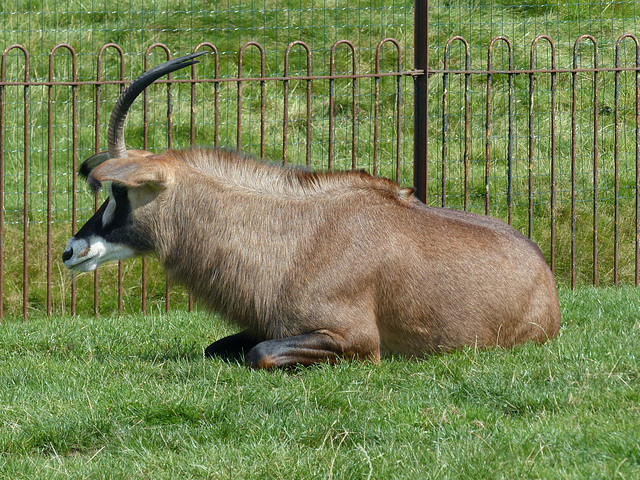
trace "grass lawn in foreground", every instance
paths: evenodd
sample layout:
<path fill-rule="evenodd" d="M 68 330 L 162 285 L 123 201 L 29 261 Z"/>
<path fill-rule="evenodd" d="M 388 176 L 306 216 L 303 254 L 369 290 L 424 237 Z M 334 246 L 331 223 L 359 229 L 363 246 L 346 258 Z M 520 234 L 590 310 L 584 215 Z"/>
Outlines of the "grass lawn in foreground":
<path fill-rule="evenodd" d="M 90 318 L 34 317 L 27 323 L 8 319 L 0 328 L 0 479 L 121 478 L 175 479 L 180 478 L 258 479 L 277 478 L 409 478 L 640 478 L 640 312 L 640 289 L 583 289 L 577 291 L 561 290 L 563 325 L 559 338 L 544 345 L 524 345 L 511 350 L 467 350 L 423 359 L 385 358 L 380 366 L 356 362 L 280 371 L 254 371 L 237 364 L 202 358 L 207 343 L 234 330 L 206 313 Z"/>

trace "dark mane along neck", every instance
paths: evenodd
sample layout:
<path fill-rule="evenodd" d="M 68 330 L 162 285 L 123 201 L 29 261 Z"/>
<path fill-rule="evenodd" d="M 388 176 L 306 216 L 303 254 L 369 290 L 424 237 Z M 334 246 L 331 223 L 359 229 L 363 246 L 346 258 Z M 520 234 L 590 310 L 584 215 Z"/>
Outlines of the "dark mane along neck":
<path fill-rule="evenodd" d="M 363 171 L 319 172 L 312 172 L 300 168 L 283 166 L 265 161 L 234 151 L 219 149 L 208 149 L 198 148 L 194 150 L 169 152 L 172 156 L 205 175 L 212 177 L 230 188 L 242 188 L 266 195 L 307 196 L 337 195 L 359 190 L 375 191 L 384 196 L 398 197 L 400 189 L 397 184 L 387 179 L 374 177 Z"/>

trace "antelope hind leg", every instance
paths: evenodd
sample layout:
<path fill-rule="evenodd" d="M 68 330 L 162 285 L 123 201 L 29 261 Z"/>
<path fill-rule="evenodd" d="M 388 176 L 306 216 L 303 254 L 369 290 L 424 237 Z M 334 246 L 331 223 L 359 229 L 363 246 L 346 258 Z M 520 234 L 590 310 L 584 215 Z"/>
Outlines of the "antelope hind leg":
<path fill-rule="evenodd" d="M 307 366 L 315 363 L 326 362 L 334 363 L 343 356 L 348 357 L 369 358 L 374 361 L 379 361 L 379 351 L 374 351 L 371 346 L 363 347 L 348 345 L 346 341 L 339 336 L 335 335 L 328 331 L 324 330 L 281 339 L 277 339 L 260 342 L 248 352 L 245 358 L 245 363 L 252 368 L 268 368 L 301 365 Z"/>
<path fill-rule="evenodd" d="M 246 330 L 233 335 L 221 338 L 207 347 L 205 351 L 205 356 L 210 357 L 216 357 L 226 359 L 231 359 L 235 360 L 240 359 L 255 346 L 259 342 L 251 337 Z"/>

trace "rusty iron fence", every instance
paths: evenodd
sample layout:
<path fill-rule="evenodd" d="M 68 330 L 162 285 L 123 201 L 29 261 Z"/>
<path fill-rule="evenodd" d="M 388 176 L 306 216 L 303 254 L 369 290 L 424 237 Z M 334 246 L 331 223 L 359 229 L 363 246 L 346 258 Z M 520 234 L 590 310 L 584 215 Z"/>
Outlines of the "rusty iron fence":
<path fill-rule="evenodd" d="M 432 101 L 438 104 L 427 109 L 439 111 L 434 127 L 438 137 L 429 136 L 424 147 L 430 146 L 429 161 L 415 167 L 422 198 L 436 200 L 440 206 L 472 210 L 500 217 L 540 243 L 555 274 L 573 287 L 580 284 L 620 284 L 639 284 L 640 251 L 640 44 L 635 34 L 625 33 L 615 40 L 612 66 L 601 66 L 597 40 L 591 35 L 580 35 L 570 48 L 572 63 L 564 68 L 558 65 L 558 49 L 550 35 L 539 35 L 532 40 L 526 65 L 515 65 L 512 41 L 504 36 L 494 37 L 487 47 L 484 68 L 471 69 L 470 43 L 462 36 L 451 37 L 444 46 L 442 68 L 430 68 L 428 77 L 439 85 Z M 473 95 L 481 105 L 483 117 L 474 119 L 470 99 Z M 502 65 L 495 65 L 496 50 L 501 50 Z M 507 134 L 494 137 L 495 123 Z M 456 51 L 457 65 L 452 66 L 452 51 Z M 472 81 L 482 86 L 473 92 Z M 547 64 L 540 65 L 542 56 Z"/>
<path fill-rule="evenodd" d="M 397 182 L 411 183 L 411 162 L 407 162 L 402 150 L 402 115 L 409 106 L 403 104 L 406 79 L 411 73 L 403 70 L 402 46 L 394 38 L 382 38 L 375 47 L 372 72 L 359 72 L 356 46 L 348 40 L 338 40 L 331 46 L 329 74 L 313 74 L 310 48 L 304 41 L 292 41 L 285 50 L 283 74 L 267 76 L 264 47 L 254 40 L 243 44 L 237 55 L 237 76 L 219 76 L 220 57 L 215 45 L 204 41 L 193 50 L 211 52 L 201 64 L 192 66 L 189 74 L 162 79 L 144 93 L 139 105 L 130 115 L 140 131 L 128 144 L 148 149 L 209 145 L 246 150 L 285 164 L 295 163 L 311 168 L 362 168 L 394 178 Z M 42 309 L 48 316 L 55 312 L 77 313 L 92 308 L 96 315 L 107 297 L 115 297 L 116 311 L 123 313 L 127 296 L 141 300 L 134 308 L 146 313 L 148 296 L 163 296 L 164 310 L 169 311 L 177 294 L 183 307 L 193 309 L 192 299 L 183 291 L 173 292 L 167 280 L 162 290 L 157 284 L 161 273 L 153 266 L 154 288 L 149 287 L 148 259 L 143 259 L 138 273 L 126 272 L 122 262 L 106 280 L 97 271 L 90 282 L 85 275 L 80 281 L 63 273 L 59 254 L 70 234 L 99 206 L 99 196 L 91 197 L 76 176 L 82 142 L 92 141 L 90 152 L 104 150 L 103 132 L 114 100 L 130 80 L 124 77 L 125 54 L 121 46 L 112 43 L 101 46 L 96 59 L 96 77 L 91 80 L 77 80 L 77 54 L 70 44 L 57 44 L 49 54 L 49 78 L 41 81 L 30 80 L 30 54 L 23 45 L 12 45 L 3 50 L 0 80 L 0 195 L 0 319 L 4 314 L 5 304 L 11 304 L 13 315 L 19 302 L 24 319 L 32 309 Z M 32 104 L 46 105 L 46 148 L 33 148 Z M 147 47 L 142 70 L 149 69 L 153 58 L 157 63 L 171 57 L 168 46 L 157 43 Z M 367 89 L 371 113 L 364 121 L 359 111 L 359 89 Z M 222 102 L 234 101 L 233 116 L 222 132 L 220 116 L 231 110 L 220 106 Z M 9 119 L 4 105 L 22 103 L 21 119 Z M 246 74 L 245 65 L 249 51 L 258 57 L 257 69 Z M 55 79 L 58 63 L 68 67 L 66 80 Z M 7 72 L 10 61 L 23 78 L 8 80 Z M 211 128 L 201 129 L 198 124 L 201 115 L 210 115 Z M 327 107 L 312 111 L 313 97 L 321 97 Z M 358 145 L 359 133 L 365 128 L 372 141 Z M 293 73 L 289 63 L 295 54 L 302 68 Z M 269 145 L 268 139 L 275 129 L 280 145 Z M 56 96 L 62 96 L 65 112 L 57 111 Z M 312 156 L 312 145 L 322 145 L 321 155 Z M 111 79 L 105 79 L 105 63 L 110 63 Z M 31 297 L 33 292 L 46 292 L 46 298 Z M 328 126 L 315 132 L 317 122 Z M 65 145 L 58 154 L 55 146 L 61 142 Z M 63 125 L 56 125 L 58 116 L 64 117 Z M 276 124 L 271 117 L 278 111 L 279 120 Z M 34 102 L 35 91 L 41 98 Z M 105 89 L 111 89 L 106 101 Z M 34 167 L 40 175 L 34 179 Z M 126 295 L 131 287 L 136 293 Z M 61 201 L 69 205 L 60 209 Z M 79 297 L 84 305 L 78 308 Z"/>
<path fill-rule="evenodd" d="M 406 5 L 413 21 L 411 39 L 381 35 L 366 49 L 353 40 L 337 37 L 320 50 L 302 38 L 291 39 L 276 53 L 253 39 L 240 44 L 234 52 L 208 41 L 196 42 L 188 51 L 210 51 L 201 64 L 156 82 L 132 108 L 126 134 L 128 146 L 156 151 L 199 144 L 241 149 L 277 162 L 324 169 L 360 168 L 416 188 L 416 194 L 429 205 L 463 209 L 501 218 L 540 244 L 560 284 L 577 285 L 639 284 L 640 250 L 640 45 L 632 28 L 610 39 L 582 33 L 569 41 L 558 31 L 553 35 L 532 30 L 516 43 L 513 32 L 500 31 L 477 43 L 464 22 L 440 22 L 443 7 L 425 0 Z M 105 147 L 105 127 L 114 101 L 134 76 L 173 56 L 168 42 L 151 42 L 143 54 L 134 56 L 118 43 L 105 41 L 89 56 L 65 42 L 56 44 L 37 65 L 25 44 L 11 44 L 3 50 L 0 77 L 0 317 L 27 317 L 32 312 L 51 314 L 117 313 L 194 308 L 189 294 L 170 284 L 153 258 L 103 267 L 93 275 L 72 277 L 64 272 L 59 256 L 70 234 L 97 209 L 100 198 L 92 196 L 76 176 L 79 161 Z M 446 30 L 446 40 L 435 43 L 434 27 Z"/>

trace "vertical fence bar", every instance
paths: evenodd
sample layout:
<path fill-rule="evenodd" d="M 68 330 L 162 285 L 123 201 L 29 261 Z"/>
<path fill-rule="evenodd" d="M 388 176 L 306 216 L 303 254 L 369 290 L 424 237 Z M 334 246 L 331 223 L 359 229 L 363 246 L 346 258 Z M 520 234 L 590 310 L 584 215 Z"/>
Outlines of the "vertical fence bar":
<path fill-rule="evenodd" d="M 144 88 L 144 111 L 143 115 L 144 147 L 145 151 L 149 149 L 149 88 Z M 145 255 L 142 259 L 142 314 L 146 316 L 147 310 L 147 258 Z M 149 71 L 149 56 L 154 48 L 158 48 L 165 52 L 165 61 L 171 60 L 171 52 L 167 46 L 162 43 L 155 43 L 147 48 L 144 57 L 144 71 Z M 171 84 L 167 84 L 167 100 L 168 104 L 167 109 L 167 142 L 170 142 L 172 138 L 171 133 L 170 105 L 171 99 Z M 165 277 L 165 312 L 168 312 L 171 304 L 171 291 L 169 287 L 169 282 L 168 277 Z"/>
<path fill-rule="evenodd" d="M 261 46 L 260 48 L 261 60 L 261 78 L 260 82 L 261 90 L 261 108 L 260 131 L 260 157 L 265 158 L 266 125 L 266 62 L 264 50 Z"/>
<path fill-rule="evenodd" d="M 5 149 L 5 87 L 4 83 L 5 79 L 5 59 L 6 55 L 3 55 L 2 59 L 0 85 L 0 325 L 3 325 L 4 313 L 4 171 L 5 157 L 4 153 Z"/>
<path fill-rule="evenodd" d="M 401 146 L 401 79 L 399 75 L 396 78 L 396 122 L 395 126 L 396 132 L 395 166 L 396 170 L 396 183 L 400 184 Z M 374 117 L 374 157 L 373 174 L 377 176 L 378 158 L 379 120 L 380 83 L 381 77 L 376 75 L 375 80 L 375 94 Z M 376 49 L 375 73 L 380 74 L 381 51 L 383 46 L 387 43 L 391 43 L 396 47 L 397 53 L 397 73 L 401 72 L 402 66 L 402 53 L 400 44 L 395 39 L 387 38 L 379 42 Z"/>
<path fill-rule="evenodd" d="M 615 51 L 615 58 L 614 63 L 616 71 L 614 77 L 614 256 L 613 260 L 614 266 L 614 285 L 618 287 L 618 272 L 619 250 L 619 203 L 618 199 L 619 195 L 619 90 L 620 72 L 618 69 L 620 66 L 619 50 L 622 37 L 617 40 Z"/>
<path fill-rule="evenodd" d="M 193 148 L 195 144 L 195 98 L 196 76 L 196 64 L 194 63 L 191 67 L 191 76 L 192 80 L 191 85 L 190 128 L 190 144 Z M 214 121 L 213 144 L 215 147 L 219 147 L 219 88 L 220 84 L 216 81 L 214 84 Z M 219 80 L 219 57 L 217 48 L 212 44 L 208 42 L 202 42 L 195 47 L 194 54 L 203 48 L 209 48 L 214 56 L 214 79 Z"/>
<path fill-rule="evenodd" d="M 635 286 L 639 286 L 640 282 L 640 49 L 638 39 L 634 36 L 634 40 L 636 44 L 636 69 L 635 74 L 636 78 L 635 113 L 635 193 Z"/>
<path fill-rule="evenodd" d="M 244 44 L 239 51 L 238 60 L 238 94 L 237 117 L 237 146 L 238 150 L 242 149 L 241 137 L 242 99 L 242 81 L 243 59 L 245 50 L 250 46 L 254 46 L 259 50 L 261 61 L 261 75 L 260 79 L 261 87 L 261 109 L 260 132 L 260 157 L 264 159 L 265 153 L 265 128 L 266 106 L 266 65 L 264 47 L 255 41 L 251 41 Z"/>
<path fill-rule="evenodd" d="M 328 136 L 328 151 L 327 168 L 330 172 L 333 168 L 333 158 L 334 128 L 335 93 L 335 81 L 333 77 L 333 56 L 330 63 L 329 95 L 329 113 Z"/>
<path fill-rule="evenodd" d="M 550 227 L 551 231 L 550 236 L 550 267 L 553 274 L 555 274 L 555 257 L 556 235 L 556 145 L 556 80 L 556 66 L 555 45 L 551 41 L 552 49 L 552 59 L 551 90 L 551 114 L 550 119 L 551 123 L 550 127 L 551 133 L 551 153 L 550 166 L 551 170 L 550 187 L 550 204 L 551 214 Z"/>
<path fill-rule="evenodd" d="M 51 244 L 52 202 L 52 165 L 53 147 L 52 143 L 53 107 L 53 84 L 48 84 L 48 99 L 47 146 L 47 205 L 46 248 L 46 279 L 47 283 L 46 300 L 46 312 L 47 316 L 51 316 L 52 303 L 51 294 L 51 273 L 52 265 Z M 49 56 L 49 82 L 53 82 L 53 61 L 54 55 L 59 46 L 54 47 Z"/>
<path fill-rule="evenodd" d="M 29 57 L 25 48 L 20 45 L 11 45 L 4 50 L 1 63 L 0 76 L 0 106 L 0 324 L 2 324 L 4 316 L 4 237 L 4 190 L 5 158 L 5 112 L 5 101 L 6 95 L 4 83 L 6 79 L 6 60 L 8 53 L 12 50 L 20 50 L 23 54 L 25 58 L 25 82 L 28 82 L 29 62 Z M 25 212 L 27 212 L 27 207 L 25 204 Z M 23 98 L 26 98 L 26 91 Z M 23 244 L 26 249 L 26 242 Z M 25 109 L 27 108 L 25 103 Z"/>
<path fill-rule="evenodd" d="M 357 167 L 357 80 L 357 63 L 355 46 L 349 42 L 349 45 L 352 51 L 352 68 L 354 77 L 352 81 L 352 146 L 351 144 L 352 152 L 352 158 L 351 167 L 354 171 Z"/>
<path fill-rule="evenodd" d="M 240 151 L 242 147 L 242 97 L 243 85 L 241 80 L 242 76 L 242 62 L 240 57 L 239 59 L 238 70 L 237 93 L 237 119 L 236 148 Z"/>
<path fill-rule="evenodd" d="M 493 39 L 488 48 L 487 76 L 486 97 L 485 122 L 485 180 L 484 184 L 485 190 L 485 215 L 489 215 L 490 203 L 490 169 L 491 147 L 491 100 L 492 78 L 491 67 L 492 69 L 492 57 Z"/>
<path fill-rule="evenodd" d="M 379 117 L 380 101 L 380 77 L 376 76 L 374 79 L 374 116 L 373 161 L 373 168 L 372 172 L 374 176 L 378 174 L 378 153 L 379 131 L 379 125 L 380 121 Z M 380 74 L 380 46 L 379 44 L 376 53 L 376 68 L 375 73 Z"/>
<path fill-rule="evenodd" d="M 47 151 L 47 250 L 46 254 L 47 260 L 46 270 L 47 284 L 46 312 L 49 317 L 52 313 L 52 197 L 53 177 L 52 173 L 53 153 L 53 79 L 54 75 L 53 68 L 55 55 L 59 49 L 63 48 L 69 51 L 72 61 L 72 81 L 75 82 L 76 78 L 76 54 L 73 48 L 67 44 L 58 44 L 52 50 L 49 57 L 49 75 L 48 96 L 48 110 Z M 71 101 L 75 104 L 75 97 Z M 73 127 L 75 131 L 75 121 Z M 73 207 L 75 211 L 75 201 Z M 72 137 L 76 135 L 72 134 Z"/>
<path fill-rule="evenodd" d="M 329 170 L 332 170 L 333 156 L 333 148 L 335 105 L 335 86 L 334 82 L 335 70 L 335 56 L 338 45 L 347 45 L 352 54 L 352 74 L 354 77 L 352 80 L 352 142 L 351 168 L 355 170 L 357 166 L 357 142 L 356 138 L 357 122 L 357 81 L 356 77 L 357 73 L 356 49 L 353 43 L 347 40 L 339 40 L 333 44 L 330 57 L 330 111 L 329 134 Z"/>
<path fill-rule="evenodd" d="M 5 144 L 5 90 L 6 58 L 9 48 L 3 52 L 0 71 L 0 326 L 3 322 L 4 316 L 4 224 L 4 188 Z"/>
<path fill-rule="evenodd" d="M 101 110 L 100 106 L 102 89 L 102 62 L 103 56 L 107 49 L 115 49 L 119 59 L 120 70 L 119 77 L 119 81 L 124 81 L 124 53 L 121 47 L 114 43 L 109 43 L 104 45 L 100 50 L 97 58 L 96 93 L 95 128 L 95 153 L 100 152 L 100 130 L 99 132 Z M 118 263 L 118 308 L 121 315 L 123 311 L 123 265 L 121 259 Z M 94 312 L 97 316 L 98 308 L 98 269 L 94 274 Z M 97 195 L 96 195 L 94 208 L 98 209 Z M 124 84 L 121 84 L 120 89 L 121 94 L 124 89 Z M 75 297 L 74 297 L 73 314 L 75 314 Z M 74 218 L 73 232 L 75 233 L 75 220 Z M 75 165 L 74 167 L 74 183 L 75 181 Z M 75 182 L 74 184 L 74 192 L 75 190 Z"/>
<path fill-rule="evenodd" d="M 572 72 L 572 100 L 571 123 L 571 224 L 570 271 L 570 280 L 571 288 L 575 290 L 576 284 L 576 190 L 576 157 L 577 113 L 577 56 L 574 54 L 574 69 Z"/>
<path fill-rule="evenodd" d="M 311 145 L 312 141 L 311 136 L 311 125 L 312 109 L 311 105 L 312 95 L 312 79 L 308 78 L 306 81 L 306 144 L 305 159 L 306 167 L 310 169 L 311 163 Z M 310 78 L 312 74 L 312 69 L 310 49 L 307 58 L 307 72 Z"/>
<path fill-rule="evenodd" d="M 29 90 L 30 60 L 29 53 L 23 45 L 14 44 L 7 47 L 3 53 L 0 66 L 0 112 L 0 246 L 0 324 L 2 324 L 4 316 L 4 233 L 4 190 L 6 123 L 6 114 L 5 103 L 6 93 L 4 84 L 6 80 L 6 60 L 9 53 L 14 50 L 19 51 L 24 57 L 23 104 L 23 159 L 24 165 L 23 206 L 24 210 L 23 217 L 23 254 L 22 287 L 22 310 L 23 320 L 26 321 L 28 308 L 28 235 L 29 231 L 28 224 L 28 216 L 29 204 L 28 200 L 29 150 Z"/>
<path fill-rule="evenodd" d="M 98 153 L 100 150 L 100 95 L 101 91 L 100 86 L 100 62 L 98 62 L 96 93 L 97 97 L 96 102 L 94 129 L 94 153 Z M 94 316 L 98 316 L 99 302 L 99 296 L 98 292 L 99 284 L 99 269 L 96 269 L 93 274 L 93 290 L 94 296 L 93 300 L 94 308 Z M 98 194 L 97 191 L 94 195 L 94 212 L 98 210 L 99 207 L 98 202 Z"/>
<path fill-rule="evenodd" d="M 514 111 L 513 107 L 514 99 L 514 91 L 513 82 L 514 78 L 513 69 L 513 50 L 510 42 L 506 37 L 502 40 L 508 45 L 509 61 L 508 88 L 508 131 L 507 164 L 507 182 L 508 224 L 512 225 L 513 195 L 513 139 L 514 135 L 513 131 L 514 121 Z"/>
<path fill-rule="evenodd" d="M 636 100 L 635 104 L 636 112 L 636 176 L 635 249 L 635 284 L 638 285 L 639 245 L 638 227 L 640 222 L 638 207 L 638 177 L 640 172 L 638 170 L 638 150 L 640 147 L 638 143 L 640 139 L 638 135 L 638 110 L 640 107 L 640 95 L 638 80 L 638 75 L 640 75 L 640 44 L 637 38 L 632 34 L 624 34 L 617 40 L 615 50 L 615 84 L 614 88 L 615 92 L 614 101 L 614 174 L 615 178 L 614 191 L 614 285 L 618 287 L 619 275 L 619 182 L 619 103 L 620 91 L 619 93 L 620 72 L 620 46 L 625 39 L 631 39 L 635 44 L 636 88 Z"/>
<path fill-rule="evenodd" d="M 459 41 L 463 43 L 465 50 L 465 105 L 464 109 L 465 115 L 464 132 L 464 152 L 463 156 L 464 166 L 464 209 L 467 210 L 469 193 L 468 189 L 469 175 L 469 84 L 470 54 L 468 41 L 460 36 L 456 36 L 449 39 L 445 46 L 443 69 L 443 129 L 442 136 L 443 140 L 442 155 L 442 191 L 441 206 L 446 208 L 446 168 L 448 121 L 448 108 L 447 104 L 448 94 L 449 57 L 451 44 L 455 41 Z"/>
<path fill-rule="evenodd" d="M 618 40 L 616 44 L 615 57 L 615 68 L 619 69 L 619 48 L 622 42 L 626 39 L 631 39 L 635 45 L 635 182 L 634 186 L 635 194 L 635 218 L 634 241 L 635 260 L 634 271 L 634 283 L 636 287 L 640 285 L 640 43 L 635 35 L 631 34 L 624 34 Z M 618 123 L 618 106 L 616 102 L 616 153 L 615 156 L 617 161 L 617 153 L 618 141 L 617 137 Z M 616 70 L 616 101 L 618 100 L 618 84 L 619 70 Z M 618 227 L 618 213 L 616 209 L 616 231 Z"/>
<path fill-rule="evenodd" d="M 594 37 L 590 35 L 582 35 L 576 39 L 574 46 L 574 69 L 578 70 L 578 49 L 582 41 L 586 39 L 590 40 L 593 45 L 593 142 L 592 152 L 593 164 L 593 222 L 592 239 L 593 243 L 592 256 L 593 265 L 592 274 L 592 283 L 594 287 L 597 286 L 598 280 L 597 272 L 598 266 L 598 229 L 597 225 L 598 215 L 598 58 L 597 43 Z"/>
<path fill-rule="evenodd" d="M 555 97 L 556 93 L 555 78 L 556 72 L 555 45 L 551 37 L 544 35 L 540 35 L 534 39 L 531 46 L 530 61 L 530 87 L 529 110 L 529 176 L 528 237 L 533 238 L 533 125 L 535 78 L 535 50 L 540 40 L 546 40 L 549 44 L 551 51 L 551 62 L 550 85 L 551 102 L 550 109 L 550 134 L 551 138 L 550 167 L 550 208 L 551 212 L 550 227 L 550 268 L 555 274 L 555 224 L 556 220 L 555 201 L 555 153 L 556 149 L 555 128 Z"/>
<path fill-rule="evenodd" d="M 29 125 L 29 87 L 27 83 L 29 80 L 29 57 L 28 53 L 24 47 L 18 46 L 25 56 L 25 84 L 23 92 L 23 100 L 24 104 L 23 117 L 24 124 L 23 133 L 24 186 L 23 199 L 24 214 L 23 219 L 24 224 L 23 227 L 23 319 L 26 323 L 28 308 L 28 282 L 29 278 L 28 271 L 28 265 L 29 251 L 28 246 L 29 224 L 29 141 L 30 134 Z"/>
<path fill-rule="evenodd" d="M 167 146 L 169 149 L 173 148 L 173 111 L 172 94 L 171 73 L 166 76 L 170 83 L 167 83 Z M 170 280 L 168 272 L 165 272 L 165 312 L 169 314 L 171 306 L 171 291 Z M 170 54 L 167 55 L 167 60 L 170 60 Z"/>
<path fill-rule="evenodd" d="M 400 76 L 396 76 L 396 83 L 396 130 L 396 183 L 401 184 L 401 167 L 402 145 L 402 104 L 401 106 L 402 98 L 402 81 Z M 402 69 L 402 50 L 400 44 L 394 40 L 397 50 L 397 72 L 399 73 Z"/>
<path fill-rule="evenodd" d="M 417 73 L 414 82 L 414 187 L 416 191 L 416 196 L 426 204 L 428 195 L 428 123 L 429 101 L 428 91 L 429 85 L 429 21 L 429 0 L 415 0 L 414 5 L 414 67 Z"/>
<path fill-rule="evenodd" d="M 288 77 L 289 63 L 289 56 L 290 44 L 285 54 L 283 89 L 283 143 L 282 164 L 285 165 L 287 164 L 287 147 L 288 128 L 289 92 L 289 81 Z"/>
<path fill-rule="evenodd" d="M 284 69 L 283 92 L 283 164 L 287 164 L 287 149 L 289 102 L 289 72 L 290 52 L 293 47 L 298 45 L 303 47 L 306 52 L 306 73 L 307 77 L 311 76 L 311 52 L 309 47 L 305 42 L 299 41 L 295 41 L 289 44 L 285 52 Z M 306 146 L 306 166 L 310 167 L 310 151 L 311 145 L 310 134 L 311 98 L 311 81 L 308 77 L 306 81 L 306 111 L 307 115 Z"/>
<path fill-rule="evenodd" d="M 486 111 L 486 138 L 485 153 L 486 157 L 485 172 L 485 214 L 489 215 L 490 201 L 490 162 L 491 122 L 491 99 L 492 77 L 493 73 L 492 68 L 492 60 L 493 48 L 497 41 L 502 41 L 507 45 L 509 58 L 508 77 L 508 134 L 507 157 L 507 193 L 508 223 L 512 224 L 513 182 L 512 178 L 513 148 L 513 52 L 511 43 L 507 37 L 503 36 L 497 36 L 491 40 L 488 48 L 487 69 L 487 88 Z"/>
<path fill-rule="evenodd" d="M 172 124 L 171 101 L 171 83 L 167 83 L 167 140 L 168 148 L 172 148 Z M 166 61 L 171 59 L 170 49 L 164 44 L 160 43 L 154 43 L 147 48 L 144 59 L 144 71 L 148 71 L 149 67 L 149 56 L 152 50 L 159 47 L 165 53 Z M 144 149 L 148 150 L 148 88 L 144 89 L 144 140 L 145 145 Z M 144 305 L 142 313 L 146 313 L 147 279 L 147 259 L 143 256 L 143 301 Z M 170 312 L 171 292 L 168 274 L 165 274 L 165 312 Z M 167 77 L 170 82 L 171 76 L 172 75 L 168 74 Z"/>
<path fill-rule="evenodd" d="M 599 75 L 597 42 L 593 36 L 588 38 L 593 42 L 594 52 L 593 56 L 594 62 L 593 83 L 594 87 L 593 100 L 594 105 L 593 110 L 593 286 L 596 287 L 598 283 L 598 200 L 599 160 L 599 146 L 598 137 L 599 129 L 598 125 L 599 107 L 599 92 L 598 83 Z"/>
<path fill-rule="evenodd" d="M 78 87 L 75 83 L 72 87 L 72 174 L 72 232 L 75 233 L 77 224 L 77 179 L 78 157 L 77 151 L 78 149 Z M 71 314 L 76 315 L 76 302 L 77 288 L 75 275 L 72 275 L 71 282 Z M 77 82 L 77 62 L 73 69 L 73 81 Z"/>
<path fill-rule="evenodd" d="M 465 112 L 464 141 L 464 154 L 463 158 L 464 162 L 464 200 L 463 207 L 466 212 L 468 210 L 469 198 L 470 163 L 470 85 L 471 75 L 469 71 L 471 67 L 471 61 L 470 50 L 468 42 L 464 39 L 465 47 L 465 68 L 467 72 L 465 74 L 465 104 L 464 108 Z"/>
<path fill-rule="evenodd" d="M 196 72 L 196 62 L 191 67 L 191 77 L 190 116 L 190 145 L 192 148 L 195 144 L 195 104 Z M 216 148 L 219 144 L 218 132 L 219 126 L 219 83 L 214 81 L 214 130 L 213 134 L 214 138 L 213 143 Z M 216 81 L 219 77 L 219 58 L 217 48 L 212 44 L 208 42 L 202 42 L 195 47 L 194 54 L 203 48 L 209 48 L 214 55 L 214 78 Z M 194 301 L 193 294 L 189 292 L 188 299 L 188 311 L 193 312 Z"/>
<path fill-rule="evenodd" d="M 448 103 L 449 51 L 450 44 L 453 39 L 449 39 L 445 46 L 442 81 L 442 140 L 441 163 L 441 207 L 446 207 L 446 185 L 447 171 L 446 167 L 447 149 L 448 127 Z"/>
<path fill-rule="evenodd" d="M 529 100 L 528 107 L 529 111 L 528 120 L 528 238 L 532 239 L 533 221 L 533 147 L 534 129 L 533 124 L 535 80 L 535 76 L 533 72 L 535 65 L 534 49 L 539 37 L 532 42 L 530 57 L 530 66 L 531 72 L 529 75 Z"/>
<path fill-rule="evenodd" d="M 635 181 L 635 232 L 635 286 L 639 286 L 640 282 L 640 49 L 636 47 L 636 91 L 635 106 L 636 110 L 635 119 L 635 166 L 636 170 Z M 636 45 L 638 43 L 636 38 Z"/>

